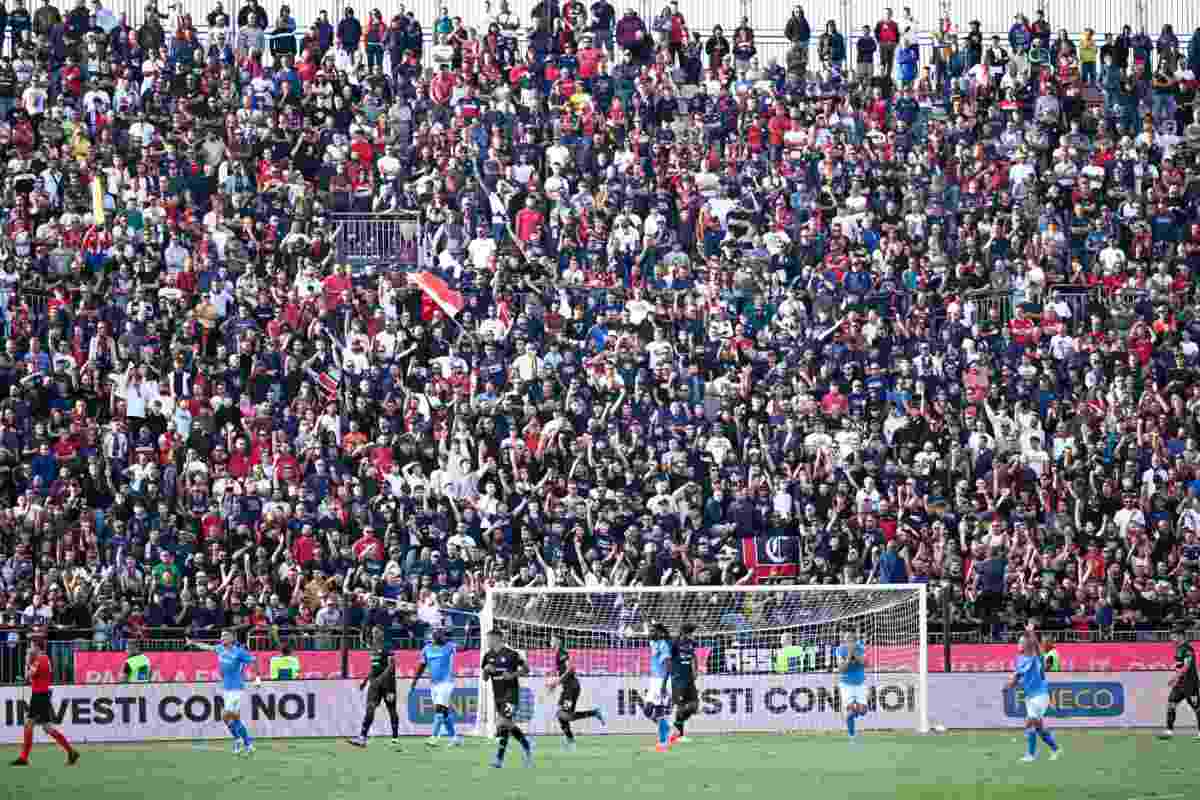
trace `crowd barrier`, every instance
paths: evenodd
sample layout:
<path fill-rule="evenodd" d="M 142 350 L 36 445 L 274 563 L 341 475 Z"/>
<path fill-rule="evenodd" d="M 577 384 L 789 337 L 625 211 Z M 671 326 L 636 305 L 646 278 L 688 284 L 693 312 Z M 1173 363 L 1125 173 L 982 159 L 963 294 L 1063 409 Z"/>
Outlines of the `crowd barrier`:
<path fill-rule="evenodd" d="M 57 686 L 51 700 L 57 723 L 73 742 L 224 739 L 229 735 L 221 722 L 222 694 L 218 684 L 187 682 L 109 686 Z M 700 681 L 700 711 L 689 724 L 689 732 L 840 730 L 844 727 L 841 698 L 830 674 L 783 676 L 707 676 Z M 357 680 L 269 682 L 247 692 L 242 705 L 243 718 L 256 737 L 329 737 L 355 734 L 362 716 L 363 697 Z M 1149 727 L 1160 724 L 1167 697 L 1170 672 L 1121 672 L 1052 676 L 1050 717 L 1056 727 L 1101 728 Z M 929 675 L 929 716 L 931 724 L 957 729 L 1021 728 L 1024 720 L 1024 699 L 1019 691 L 1006 690 L 1007 674 Z M 579 708 L 602 707 L 608 711 L 608 726 L 588 733 L 646 734 L 652 729 L 644 714 L 644 678 L 583 680 Z M 917 729 L 919 683 L 913 675 L 893 674 L 871 681 L 865 729 Z M 557 694 L 538 679 L 524 681 L 517 717 L 533 735 L 557 735 Z M 428 735 L 432 729 L 433 709 L 427 682 L 410 694 L 404 680 L 399 687 L 402 735 Z M 15 743 L 28 711 L 28 690 L 12 687 L 0 690 L 0 742 Z M 463 726 L 473 726 L 478 714 L 478 693 L 475 679 L 461 680 L 451 699 Z M 385 715 L 376 715 L 375 732 L 383 735 L 389 725 Z"/>

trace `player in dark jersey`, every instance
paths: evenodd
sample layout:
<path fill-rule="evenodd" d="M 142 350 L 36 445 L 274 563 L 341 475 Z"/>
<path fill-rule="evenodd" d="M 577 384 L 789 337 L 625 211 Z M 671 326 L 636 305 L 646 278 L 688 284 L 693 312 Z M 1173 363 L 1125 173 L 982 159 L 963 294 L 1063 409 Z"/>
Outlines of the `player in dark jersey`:
<path fill-rule="evenodd" d="M 669 738 L 669 745 L 685 740 L 685 725 L 688 719 L 699 710 L 699 700 L 696 679 L 696 657 L 697 643 L 694 638 L 696 628 L 694 624 L 686 623 L 681 626 L 678 636 L 671 643 L 670 653 L 672 702 L 676 710 L 674 725 L 675 731 Z"/>
<path fill-rule="evenodd" d="M 1187 702 L 1196 714 L 1198 730 L 1196 738 L 1200 739 L 1200 674 L 1198 674 L 1195 653 L 1188 639 L 1187 628 L 1177 628 L 1174 637 L 1176 645 L 1175 658 L 1175 674 L 1170 683 L 1171 689 L 1167 705 L 1166 728 L 1160 738 L 1169 738 L 1173 736 L 1177 705 L 1181 702 Z"/>
<path fill-rule="evenodd" d="M 34 729 L 37 725 L 67 753 L 67 766 L 75 765 L 80 757 L 79 753 L 54 724 L 55 716 L 51 700 L 52 669 L 50 661 L 37 641 L 30 641 L 26 671 L 31 688 L 30 702 L 23 726 L 23 745 L 19 756 L 11 762 L 11 766 L 28 766 L 32 747 Z"/>
<path fill-rule="evenodd" d="M 519 678 L 529 674 L 529 668 L 521 654 L 506 646 L 501 631 L 493 630 L 488 633 L 488 651 L 484 657 L 481 671 L 484 679 L 491 681 L 494 706 L 498 718 L 497 729 L 499 740 L 496 757 L 490 766 L 502 768 L 509 738 L 515 738 L 523 750 L 523 761 L 526 767 L 533 767 L 533 744 L 513 721 L 519 705 Z"/>
<path fill-rule="evenodd" d="M 604 726 L 606 722 L 602 709 L 596 708 L 581 712 L 575 711 L 581 692 L 581 686 L 577 676 L 569 653 L 562 638 L 556 634 L 551 637 L 551 645 L 555 652 L 556 662 L 556 676 L 551 677 L 548 682 L 548 688 L 553 689 L 557 686 L 561 686 L 561 691 L 557 716 L 566 739 L 566 749 L 575 750 L 575 738 L 570 723 L 581 719 L 596 718 Z"/>
<path fill-rule="evenodd" d="M 385 704 L 391 723 L 393 744 L 399 744 L 399 718 L 396 702 L 395 667 L 391 654 L 385 645 L 385 630 L 378 626 L 374 631 L 370 671 L 369 676 L 360 683 L 360 691 L 369 686 L 365 712 L 360 735 L 347 741 L 358 747 L 366 747 L 377 707 L 381 703 Z"/>

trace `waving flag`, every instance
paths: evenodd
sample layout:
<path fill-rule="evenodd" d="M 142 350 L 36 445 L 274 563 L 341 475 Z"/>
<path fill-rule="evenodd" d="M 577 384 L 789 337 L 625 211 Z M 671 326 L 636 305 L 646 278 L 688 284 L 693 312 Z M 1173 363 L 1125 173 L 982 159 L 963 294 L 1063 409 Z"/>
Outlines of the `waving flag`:
<path fill-rule="evenodd" d="M 462 294 L 451 289 L 444 280 L 429 272 L 410 273 L 409 280 L 421 289 L 425 297 L 444 313 L 451 318 L 455 317 L 466 305 Z"/>
<path fill-rule="evenodd" d="M 741 539 L 743 562 L 756 577 L 756 581 L 772 578 L 796 577 L 798 573 L 799 551 L 799 538 L 794 536 L 774 535 L 755 536 Z"/>

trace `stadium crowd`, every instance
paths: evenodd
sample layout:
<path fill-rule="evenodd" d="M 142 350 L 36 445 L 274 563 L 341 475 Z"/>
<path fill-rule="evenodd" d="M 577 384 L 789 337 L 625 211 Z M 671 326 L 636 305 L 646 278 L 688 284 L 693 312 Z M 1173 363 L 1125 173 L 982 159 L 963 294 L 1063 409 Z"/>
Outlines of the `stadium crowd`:
<path fill-rule="evenodd" d="M 688 29 L 686 3 L 671 2 L 652 20 L 609 4 L 546 1 L 521 20 L 502 1 L 477 16 L 424 19 L 352 8 L 300 26 L 285 9 L 273 24 L 255 0 L 227 12 L 217 0 L 200 35 L 191 16 L 149 9 L 137 29 L 95 0 L 70 7 L 0 5 L 0 141 L 3 145 L 0 268 L 0 626 L 87 630 L 102 645 L 176 629 L 210 639 L 223 627 L 386 625 L 413 630 L 479 604 L 488 585 L 672 585 L 929 582 L 931 614 L 990 635 L 1032 615 L 1047 629 L 1148 631 L 1200 616 L 1200 355 L 1196 287 L 1200 269 L 1200 36 L 1055 32 L 1044 15 L 1017 18 L 1007 36 L 985 37 L 978 24 L 887 16 L 849 38 L 830 20 L 778 20 L 791 46 L 782 62 L 760 58 L 747 20 L 706 37 Z M 347 213 L 417 233 L 382 264 L 348 261 Z"/>

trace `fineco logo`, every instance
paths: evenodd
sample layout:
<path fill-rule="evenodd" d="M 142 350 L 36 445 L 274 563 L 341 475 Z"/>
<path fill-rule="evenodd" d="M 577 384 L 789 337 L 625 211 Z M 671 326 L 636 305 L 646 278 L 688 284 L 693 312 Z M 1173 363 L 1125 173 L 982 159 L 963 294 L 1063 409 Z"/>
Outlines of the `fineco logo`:
<path fill-rule="evenodd" d="M 1123 685 L 1117 682 L 1050 683 L 1050 707 L 1047 715 L 1054 718 L 1115 717 L 1122 715 L 1126 707 Z M 1005 691 L 1005 712 L 1008 717 L 1024 718 L 1026 714 L 1024 691 L 1018 689 Z"/>

